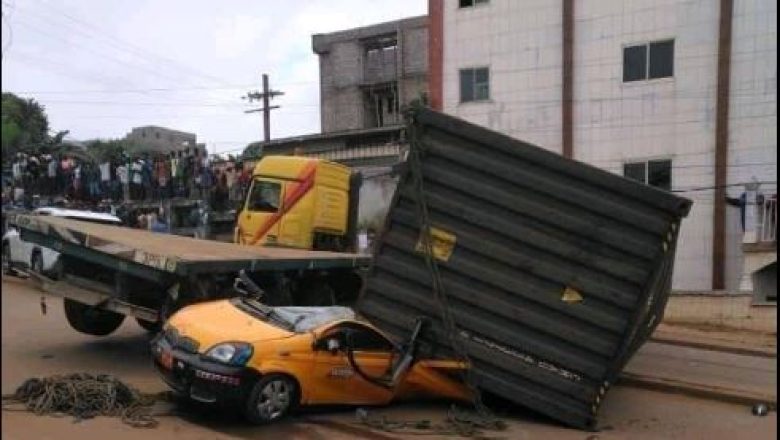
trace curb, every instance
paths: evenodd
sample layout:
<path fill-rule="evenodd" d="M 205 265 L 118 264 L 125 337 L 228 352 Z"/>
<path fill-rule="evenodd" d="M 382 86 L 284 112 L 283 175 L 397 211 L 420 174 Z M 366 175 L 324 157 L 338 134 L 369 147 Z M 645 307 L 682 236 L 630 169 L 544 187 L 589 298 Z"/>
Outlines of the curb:
<path fill-rule="evenodd" d="M 764 350 L 756 348 L 749 348 L 705 342 L 671 338 L 661 337 L 651 337 L 649 341 L 671 345 L 673 345 L 717 351 L 743 355 L 756 356 L 770 358 L 776 358 L 778 352 L 770 350 Z"/>
<path fill-rule="evenodd" d="M 772 410 L 776 410 L 777 402 L 777 396 L 761 395 L 739 390 L 720 387 L 716 387 L 680 381 L 642 376 L 629 373 L 623 373 L 618 380 L 618 384 L 658 391 L 680 394 L 707 399 L 742 405 L 752 405 L 758 403 L 765 403 L 769 405 Z"/>

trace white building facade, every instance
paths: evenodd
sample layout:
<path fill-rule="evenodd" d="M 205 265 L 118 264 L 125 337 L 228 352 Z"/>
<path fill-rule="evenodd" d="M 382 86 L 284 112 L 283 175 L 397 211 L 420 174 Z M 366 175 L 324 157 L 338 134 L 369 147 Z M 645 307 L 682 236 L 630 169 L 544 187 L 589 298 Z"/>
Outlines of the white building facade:
<path fill-rule="evenodd" d="M 670 190 L 692 199 L 695 203 L 681 230 L 673 286 L 677 290 L 739 290 L 744 264 L 742 214 L 738 206 L 726 205 L 721 230 L 714 221 L 719 195 L 738 199 L 745 189 L 743 183 L 760 182 L 759 191 L 768 199 L 777 192 L 777 3 L 772 0 L 659 0 L 655 1 L 579 0 L 430 0 L 430 90 L 432 106 L 445 112 L 601 168 Z M 731 64 L 726 71 L 730 85 L 718 81 L 719 65 L 726 57 Z M 730 25 L 730 50 L 724 50 L 720 42 L 726 25 Z M 728 113 L 718 123 L 718 103 L 727 102 Z M 725 160 L 716 167 L 716 150 L 720 139 Z M 725 168 L 726 172 L 717 186 L 716 171 Z M 726 188 L 724 194 L 716 194 L 715 186 Z M 724 251 L 717 255 L 718 239 Z M 567 127 L 565 106 L 571 116 Z"/>

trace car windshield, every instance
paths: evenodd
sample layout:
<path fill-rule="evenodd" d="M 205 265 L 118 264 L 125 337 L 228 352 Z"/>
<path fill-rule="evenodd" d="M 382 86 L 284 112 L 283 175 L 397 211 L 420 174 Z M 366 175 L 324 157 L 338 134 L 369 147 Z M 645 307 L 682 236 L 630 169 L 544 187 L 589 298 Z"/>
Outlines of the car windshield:
<path fill-rule="evenodd" d="M 271 307 L 250 298 L 235 298 L 231 301 L 233 305 L 257 318 L 281 328 L 297 333 L 305 333 L 330 322 L 345 319 L 355 319 L 355 314 L 350 308 L 337 306 L 315 307 L 301 307 L 295 306 Z"/>

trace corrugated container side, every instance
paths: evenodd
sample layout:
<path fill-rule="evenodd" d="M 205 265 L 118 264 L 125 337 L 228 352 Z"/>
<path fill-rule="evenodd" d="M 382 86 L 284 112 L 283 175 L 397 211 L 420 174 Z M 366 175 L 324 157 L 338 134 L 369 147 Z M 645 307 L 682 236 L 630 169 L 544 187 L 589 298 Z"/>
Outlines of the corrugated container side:
<path fill-rule="evenodd" d="M 427 208 L 436 261 L 458 335 L 468 353 L 474 380 L 482 390 L 494 393 L 575 427 L 592 428 L 606 391 L 630 357 L 660 321 L 669 291 L 679 224 L 690 208 L 690 201 L 559 156 L 546 150 L 424 108 L 416 111 L 408 130 L 412 148 L 420 152 L 419 170 L 423 178 L 423 199 Z M 422 356 L 443 357 L 454 355 L 432 288 L 432 276 L 421 248 L 420 194 L 414 180 L 413 160 L 400 182 L 375 251 L 373 266 L 357 307 L 360 313 L 385 330 L 402 338 L 410 333 L 418 316 L 427 316 L 433 324 L 423 336 Z"/>

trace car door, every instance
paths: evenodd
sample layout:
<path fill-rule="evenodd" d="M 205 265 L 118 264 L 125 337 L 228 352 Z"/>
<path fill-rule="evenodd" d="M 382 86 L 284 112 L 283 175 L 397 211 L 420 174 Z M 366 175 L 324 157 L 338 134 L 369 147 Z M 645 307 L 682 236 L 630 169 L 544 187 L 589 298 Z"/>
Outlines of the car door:
<path fill-rule="evenodd" d="M 245 202 L 244 208 L 239 217 L 239 234 L 240 243 L 252 245 L 277 245 L 283 193 L 283 184 L 280 180 L 264 178 L 255 178 L 252 183 Z"/>
<path fill-rule="evenodd" d="M 311 404 L 383 404 L 389 402 L 393 395 L 392 391 L 366 379 L 353 369 L 348 358 L 347 351 L 348 345 L 351 341 L 355 362 L 360 370 L 370 377 L 377 378 L 382 377 L 388 370 L 392 357 L 392 344 L 376 331 L 358 323 L 342 323 L 322 333 L 315 344 L 315 364 L 313 372 L 316 386 L 310 396 Z M 328 350 L 328 340 L 337 340 L 339 345 L 338 349 Z"/>

